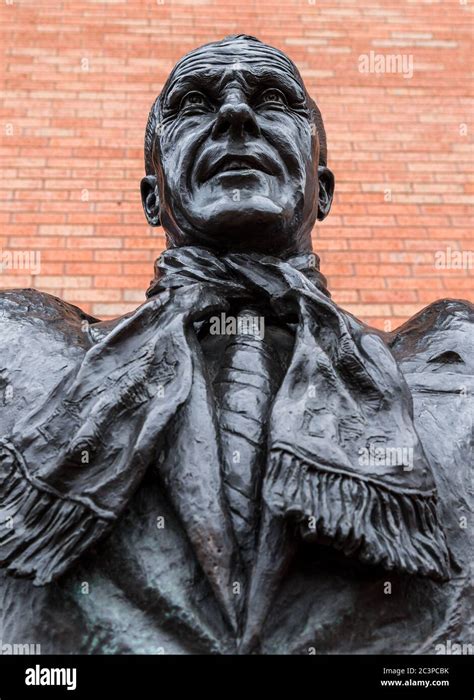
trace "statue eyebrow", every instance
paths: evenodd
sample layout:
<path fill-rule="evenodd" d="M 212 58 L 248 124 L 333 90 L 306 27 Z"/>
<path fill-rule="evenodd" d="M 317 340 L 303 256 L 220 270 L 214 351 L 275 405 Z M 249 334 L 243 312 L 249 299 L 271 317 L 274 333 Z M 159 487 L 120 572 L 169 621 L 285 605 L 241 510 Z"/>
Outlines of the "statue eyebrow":
<path fill-rule="evenodd" d="M 166 93 L 164 103 L 165 107 L 173 107 L 176 101 L 180 99 L 187 91 L 194 89 L 199 90 L 200 88 L 212 92 L 213 85 L 211 83 L 211 91 L 207 83 L 208 75 L 194 74 L 192 75 L 182 76 L 177 78 L 175 82 L 172 83 Z"/>
<path fill-rule="evenodd" d="M 227 79 L 235 77 L 235 72 L 239 71 L 240 79 L 254 90 L 261 81 L 265 83 L 263 89 L 273 86 L 279 88 L 288 96 L 289 100 L 300 103 L 305 101 L 305 93 L 297 78 L 288 70 L 277 69 L 266 66 L 255 66 L 250 63 L 246 64 L 242 62 L 242 64 L 231 64 L 225 69 L 208 67 L 201 71 L 196 71 L 191 74 L 179 76 L 173 81 L 166 92 L 164 103 L 165 108 L 173 108 L 178 100 L 189 90 L 203 90 L 211 97 L 217 98 L 223 82 Z"/>
<path fill-rule="evenodd" d="M 305 101 L 305 93 L 297 78 L 289 70 L 281 71 L 264 66 L 262 67 L 253 67 L 253 70 L 249 71 L 246 80 L 254 89 L 257 85 L 257 82 L 263 81 L 265 84 L 265 88 L 272 86 L 280 89 L 287 94 L 291 101 L 300 102 Z"/>

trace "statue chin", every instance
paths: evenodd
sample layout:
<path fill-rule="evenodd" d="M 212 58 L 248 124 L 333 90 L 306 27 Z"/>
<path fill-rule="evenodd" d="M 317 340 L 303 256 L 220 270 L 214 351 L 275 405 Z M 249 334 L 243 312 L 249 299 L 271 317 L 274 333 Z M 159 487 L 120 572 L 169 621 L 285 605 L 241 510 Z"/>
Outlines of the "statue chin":
<path fill-rule="evenodd" d="M 298 228 L 295 222 L 300 220 L 298 214 L 292 207 L 285 211 L 281 204 L 265 196 L 254 195 L 233 203 L 227 196 L 203 207 L 194 207 L 200 211 L 196 216 L 191 216 L 189 211 L 178 235 L 176 235 L 175 224 L 168 229 L 166 219 L 162 222 L 170 240 L 175 245 L 201 245 L 222 251 L 236 250 L 280 254 L 297 248 L 297 234 Z M 175 217 L 173 224 L 180 219 Z"/>

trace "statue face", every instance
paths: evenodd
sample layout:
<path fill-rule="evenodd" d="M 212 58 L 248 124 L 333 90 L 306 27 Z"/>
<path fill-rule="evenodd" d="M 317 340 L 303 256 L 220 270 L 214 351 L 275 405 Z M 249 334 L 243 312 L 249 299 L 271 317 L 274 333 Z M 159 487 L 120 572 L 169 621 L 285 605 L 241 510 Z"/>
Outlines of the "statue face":
<path fill-rule="evenodd" d="M 220 250 L 255 250 L 270 253 L 288 253 L 311 249 L 310 234 L 316 218 L 323 218 L 329 210 L 332 198 L 333 178 L 327 168 L 320 168 L 318 177 L 319 143 L 316 131 L 311 125 L 311 102 L 300 79 L 289 60 L 277 50 L 255 41 L 239 38 L 200 48 L 184 57 L 175 67 L 160 97 L 159 132 L 155 140 L 153 159 L 156 174 L 142 180 L 144 206 L 150 223 L 163 223 L 171 245 L 203 245 Z"/>

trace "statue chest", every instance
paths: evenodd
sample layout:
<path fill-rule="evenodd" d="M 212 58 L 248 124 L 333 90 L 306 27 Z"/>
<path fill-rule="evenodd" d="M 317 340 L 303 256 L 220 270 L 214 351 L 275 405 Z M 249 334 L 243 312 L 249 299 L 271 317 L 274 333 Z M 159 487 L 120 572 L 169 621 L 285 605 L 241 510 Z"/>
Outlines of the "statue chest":
<path fill-rule="evenodd" d="M 222 615 L 209 582 L 196 559 L 195 552 L 155 471 L 150 469 L 110 537 L 88 553 L 72 573 L 53 586 L 32 590 L 29 582 L 9 580 L 5 590 L 5 611 L 28 600 L 35 604 L 35 622 L 25 617 L 29 632 L 4 628 L 3 637 L 14 640 L 31 639 L 42 644 L 43 652 L 182 654 L 195 653 L 236 653 L 236 639 Z M 327 548 L 302 546 L 274 601 L 263 631 L 261 653 L 388 653 L 411 653 L 428 649 L 424 645 L 452 623 L 451 608 L 462 619 L 452 601 L 461 597 L 462 579 L 440 586 L 432 582 L 365 567 Z M 293 339 L 291 333 L 269 328 L 265 343 L 254 337 L 207 335 L 201 342 L 218 418 L 222 463 L 222 484 L 242 556 L 250 570 L 259 514 L 259 487 L 266 457 L 265 444 L 269 409 L 289 360 Z"/>

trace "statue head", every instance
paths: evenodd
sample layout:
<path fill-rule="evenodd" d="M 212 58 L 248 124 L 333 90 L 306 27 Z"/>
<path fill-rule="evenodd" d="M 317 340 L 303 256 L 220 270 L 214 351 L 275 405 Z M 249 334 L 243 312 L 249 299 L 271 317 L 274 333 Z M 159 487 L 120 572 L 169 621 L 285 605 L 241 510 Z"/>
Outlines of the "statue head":
<path fill-rule="evenodd" d="M 237 35 L 198 48 L 185 55 L 175 66 L 151 109 L 145 135 L 145 176 L 141 183 L 142 202 L 148 222 L 154 226 L 161 224 L 165 230 L 169 246 L 200 245 L 219 251 L 254 251 L 282 255 L 311 250 L 311 232 L 316 220 L 323 220 L 330 210 L 335 180 L 327 165 L 327 149 L 323 122 L 318 108 L 307 92 L 297 68 L 284 53 L 249 36 Z"/>

